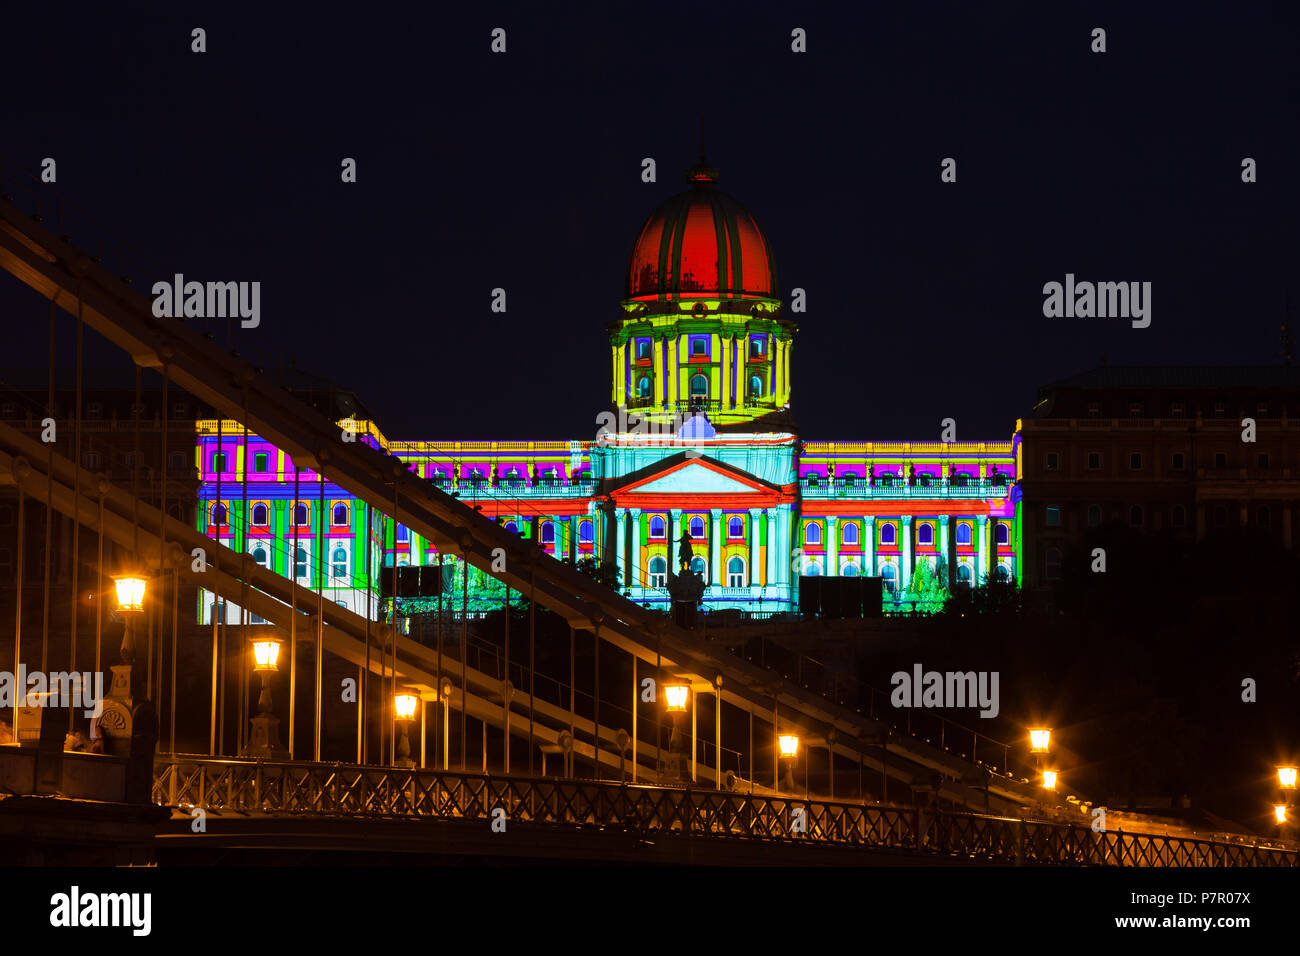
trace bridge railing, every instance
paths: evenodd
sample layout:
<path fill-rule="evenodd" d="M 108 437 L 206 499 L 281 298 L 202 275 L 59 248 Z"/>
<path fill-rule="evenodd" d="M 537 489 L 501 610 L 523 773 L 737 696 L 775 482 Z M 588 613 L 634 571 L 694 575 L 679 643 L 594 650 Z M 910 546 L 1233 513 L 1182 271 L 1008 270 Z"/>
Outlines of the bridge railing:
<path fill-rule="evenodd" d="M 155 764 L 153 802 L 179 808 L 201 807 L 215 812 L 309 814 L 379 819 L 398 818 L 489 821 L 499 809 L 510 823 L 617 830 L 650 836 L 669 834 L 898 850 L 979 862 L 1153 867 L 1170 866 L 1297 866 L 1297 851 L 1280 845 L 1224 842 L 1154 834 L 1094 833 L 1090 828 L 956 812 L 839 803 L 804 798 L 548 778 L 485 775 L 342 764 L 271 762 L 193 757 L 159 757 Z"/>

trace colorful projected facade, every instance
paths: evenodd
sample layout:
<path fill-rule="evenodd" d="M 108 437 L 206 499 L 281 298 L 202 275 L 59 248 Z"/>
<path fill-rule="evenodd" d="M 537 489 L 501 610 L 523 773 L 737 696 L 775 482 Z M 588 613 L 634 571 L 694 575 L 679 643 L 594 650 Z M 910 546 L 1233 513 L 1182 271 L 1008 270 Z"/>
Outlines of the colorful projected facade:
<path fill-rule="evenodd" d="M 880 576 L 889 607 L 926 607 L 956 585 L 1019 577 L 1018 441 L 974 443 L 812 442 L 800 439 L 790 412 L 790 358 L 797 329 L 778 297 L 775 265 L 769 241 L 747 209 L 717 188 L 717 171 L 703 164 L 688 171 L 689 190 L 664 202 L 648 219 L 633 248 L 620 317 L 609 324 L 611 401 L 594 439 L 566 441 L 390 441 L 373 422 L 352 422 L 360 439 L 401 458 L 418 474 L 561 559 L 604 566 L 637 603 L 668 608 L 668 574 L 686 562 L 705 582 L 704 607 L 774 613 L 796 608 L 801 575 Z M 297 473 L 287 455 L 250 435 L 246 449 L 238 423 L 200 422 L 198 442 L 206 532 L 354 610 L 379 616 L 378 568 L 440 563 L 433 545 L 307 470 Z M 471 612 L 500 607 L 501 585 L 470 569 Z"/>

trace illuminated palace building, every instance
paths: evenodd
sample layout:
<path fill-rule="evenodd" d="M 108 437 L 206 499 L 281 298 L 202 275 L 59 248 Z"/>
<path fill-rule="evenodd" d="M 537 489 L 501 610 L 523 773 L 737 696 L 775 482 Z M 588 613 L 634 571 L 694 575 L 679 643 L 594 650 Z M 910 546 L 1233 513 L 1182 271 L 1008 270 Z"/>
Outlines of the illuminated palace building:
<path fill-rule="evenodd" d="M 1017 440 L 982 443 L 803 441 L 791 418 L 791 355 L 798 329 L 780 302 L 772 247 L 750 211 L 717 187 L 717 171 L 701 164 L 688 173 L 689 189 L 665 201 L 647 220 L 634 244 L 619 316 L 608 324 L 612 401 L 598 434 L 584 441 L 392 441 L 371 421 L 354 421 L 357 437 L 403 459 L 412 470 L 564 561 L 594 560 L 636 602 L 668 608 L 668 577 L 685 562 L 704 582 L 703 608 L 770 612 L 795 608 L 801 576 L 879 576 L 888 606 L 925 606 L 960 583 L 1019 577 L 1020 538 Z M 208 533 L 356 610 L 378 611 L 377 566 L 438 564 L 434 547 L 310 471 L 297 474 L 285 453 L 250 435 L 247 446 L 237 423 L 199 422 L 200 464 Z M 471 570 L 471 603 L 482 610 L 500 605 L 500 584 Z"/>

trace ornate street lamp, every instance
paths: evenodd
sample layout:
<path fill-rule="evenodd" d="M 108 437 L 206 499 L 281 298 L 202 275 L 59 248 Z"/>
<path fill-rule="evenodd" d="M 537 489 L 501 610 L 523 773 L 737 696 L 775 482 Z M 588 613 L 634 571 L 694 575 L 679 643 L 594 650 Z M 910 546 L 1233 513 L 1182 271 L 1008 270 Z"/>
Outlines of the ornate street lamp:
<path fill-rule="evenodd" d="M 404 767 L 414 767 L 414 761 L 410 758 L 409 729 L 410 722 L 414 719 L 418 707 L 419 697 L 413 690 L 405 689 L 394 695 L 394 711 L 395 719 L 400 726 L 400 735 L 397 742 L 395 766 Z"/>
<path fill-rule="evenodd" d="M 1031 753 L 1036 754 L 1049 754 L 1050 746 L 1051 729 L 1030 729 Z"/>
<path fill-rule="evenodd" d="M 1052 770 L 1044 770 L 1042 776 L 1042 785 L 1044 789 L 1051 790 L 1055 790 L 1057 785 L 1058 773 Z"/>
<path fill-rule="evenodd" d="M 1285 791 L 1294 791 L 1297 787 L 1297 768 L 1286 766 L 1278 766 L 1276 770 L 1281 789 Z"/>
<path fill-rule="evenodd" d="M 778 754 L 785 767 L 785 773 L 782 778 L 782 786 L 789 792 L 793 793 L 796 789 L 796 784 L 793 776 L 793 772 L 799 749 L 800 739 L 796 734 L 782 734 L 777 737 Z"/>
<path fill-rule="evenodd" d="M 245 751 L 245 755 L 282 756 L 287 753 L 281 745 L 278 732 L 279 720 L 272 712 L 272 699 L 269 676 L 278 671 L 278 662 L 283 639 L 277 635 L 268 634 L 257 638 L 252 643 L 254 671 L 261 675 L 261 688 L 258 701 L 259 713 L 250 720 L 252 731 Z"/>
<path fill-rule="evenodd" d="M 672 721 L 668 755 L 664 771 L 665 780 L 680 781 L 685 777 L 685 756 L 683 752 L 684 742 L 681 727 L 682 715 L 686 712 L 689 695 L 689 685 L 684 683 L 673 683 L 664 685 L 665 710 L 671 715 Z"/>
<path fill-rule="evenodd" d="M 1287 814 L 1288 808 L 1286 804 L 1278 804 L 1274 806 L 1275 822 L 1281 825 L 1286 824 L 1288 821 Z"/>

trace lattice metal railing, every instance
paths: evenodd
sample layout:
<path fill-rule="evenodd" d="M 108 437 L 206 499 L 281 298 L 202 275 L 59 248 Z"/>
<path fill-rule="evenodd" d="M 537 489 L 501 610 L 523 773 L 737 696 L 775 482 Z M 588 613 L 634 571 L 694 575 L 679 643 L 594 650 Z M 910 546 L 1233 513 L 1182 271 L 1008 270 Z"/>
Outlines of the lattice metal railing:
<path fill-rule="evenodd" d="M 500 807 L 510 822 L 546 826 L 611 829 L 647 835 L 679 833 L 717 838 L 777 841 L 909 851 L 991 863 L 1157 867 L 1172 866 L 1297 866 L 1297 851 L 1281 846 L 1257 843 L 1229 843 L 1170 836 L 1127 833 L 1095 833 L 1089 828 L 963 813 L 868 806 L 805 799 L 576 780 L 483 775 L 337 764 L 251 761 L 209 758 L 159 757 L 155 765 L 153 802 L 176 807 L 201 807 L 216 811 L 311 814 L 369 818 L 487 819 Z"/>

